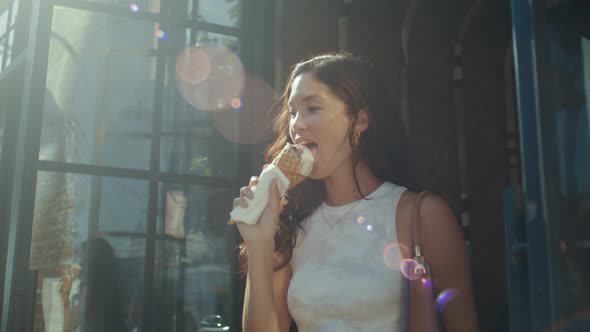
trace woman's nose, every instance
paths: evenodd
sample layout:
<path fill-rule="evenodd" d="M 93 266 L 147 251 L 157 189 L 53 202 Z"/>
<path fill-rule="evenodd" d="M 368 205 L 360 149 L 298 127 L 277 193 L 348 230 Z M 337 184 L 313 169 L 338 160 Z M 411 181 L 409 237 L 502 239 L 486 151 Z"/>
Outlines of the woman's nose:
<path fill-rule="evenodd" d="M 297 132 L 305 129 L 305 123 L 302 116 L 300 112 L 297 112 L 295 116 L 291 119 L 291 126 L 293 130 L 293 131 Z"/>

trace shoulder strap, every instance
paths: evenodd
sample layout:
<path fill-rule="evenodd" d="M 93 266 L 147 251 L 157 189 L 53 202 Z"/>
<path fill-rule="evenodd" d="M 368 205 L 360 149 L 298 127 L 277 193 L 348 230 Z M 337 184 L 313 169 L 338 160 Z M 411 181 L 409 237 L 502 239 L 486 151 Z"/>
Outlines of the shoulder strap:
<path fill-rule="evenodd" d="M 420 239 L 419 234 L 420 210 L 422 199 L 430 193 L 426 191 L 419 193 L 414 203 L 412 234 L 414 253 L 414 260 L 418 263 L 413 272 L 422 279 L 428 287 L 422 287 L 423 283 L 411 283 L 411 294 L 409 304 L 409 331 L 419 330 L 420 331 L 428 331 L 437 332 L 442 330 L 435 306 L 435 297 L 433 284 L 428 264 L 422 255 L 419 241 Z M 417 300 L 417 303 L 410 303 Z"/>
<path fill-rule="evenodd" d="M 420 214 L 421 200 L 430 193 L 427 191 L 421 191 L 418 195 L 414 202 L 413 212 L 412 219 L 412 238 L 413 244 L 412 242 L 414 253 L 414 258 L 423 268 L 423 273 L 426 273 L 426 269 L 424 259 L 421 252 L 419 232 Z"/>

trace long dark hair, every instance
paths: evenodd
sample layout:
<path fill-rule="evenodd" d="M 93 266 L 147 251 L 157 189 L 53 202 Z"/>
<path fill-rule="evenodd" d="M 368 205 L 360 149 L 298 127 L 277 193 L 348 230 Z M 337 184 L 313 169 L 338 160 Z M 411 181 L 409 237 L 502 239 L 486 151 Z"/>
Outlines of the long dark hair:
<path fill-rule="evenodd" d="M 358 191 L 362 197 L 356 174 L 356 164 L 362 160 L 379 180 L 391 182 L 411 188 L 413 185 L 412 181 L 409 152 L 405 129 L 399 109 L 390 93 L 369 62 L 347 53 L 331 53 L 317 56 L 295 65 L 291 73 L 284 92 L 278 104 L 278 111 L 273 124 L 273 139 L 265 153 L 265 162 L 269 163 L 275 158 L 286 143 L 292 143 L 289 133 L 289 124 L 290 116 L 287 105 L 294 79 L 305 73 L 310 73 L 318 80 L 329 87 L 331 91 L 346 104 L 351 123 L 348 134 L 351 147 L 353 142 L 352 128 L 361 110 L 366 110 L 369 115 L 369 126 L 361 135 L 358 146 L 353 149 L 353 177 Z M 275 269 L 279 269 L 289 263 L 296 240 L 297 230 L 303 220 L 310 216 L 323 202 L 326 194 L 323 181 L 309 178 L 287 191 L 281 199 L 281 207 L 279 228 L 275 236 L 275 251 L 281 259 L 275 263 Z M 244 273 L 246 264 L 246 250 L 242 245 L 241 255 Z"/>
<path fill-rule="evenodd" d="M 113 249 L 109 242 L 105 239 L 98 237 L 93 237 L 85 246 L 86 255 L 87 255 L 85 264 L 87 281 L 86 312 L 84 328 L 85 331 L 96 332 L 102 331 L 125 332 L 127 329 L 125 321 L 126 317 L 123 289 L 120 283 L 120 276 L 119 265 Z"/>

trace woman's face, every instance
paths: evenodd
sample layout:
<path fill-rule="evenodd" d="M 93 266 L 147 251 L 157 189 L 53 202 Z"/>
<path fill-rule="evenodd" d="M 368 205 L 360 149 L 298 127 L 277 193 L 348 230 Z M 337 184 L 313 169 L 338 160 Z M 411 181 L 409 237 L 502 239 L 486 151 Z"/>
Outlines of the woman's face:
<path fill-rule="evenodd" d="M 316 179 L 322 179 L 331 175 L 336 168 L 351 161 L 352 151 L 349 141 L 350 118 L 345 103 L 331 91 L 329 87 L 315 78 L 312 73 L 305 73 L 296 77 L 292 83 L 288 104 L 290 115 L 290 121 L 289 130 L 291 139 L 294 143 L 308 146 L 315 158 L 313 170 L 310 177 Z"/>

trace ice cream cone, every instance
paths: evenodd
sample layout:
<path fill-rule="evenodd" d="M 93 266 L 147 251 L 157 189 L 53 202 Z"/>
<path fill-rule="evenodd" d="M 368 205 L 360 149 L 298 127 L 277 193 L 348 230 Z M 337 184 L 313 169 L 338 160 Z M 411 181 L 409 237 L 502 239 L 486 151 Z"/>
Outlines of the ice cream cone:
<path fill-rule="evenodd" d="M 313 156 L 305 146 L 299 146 L 290 144 L 286 144 L 277 157 L 273 160 L 273 164 L 277 166 L 285 175 L 290 181 L 289 188 L 295 186 L 308 177 L 313 165 Z"/>
<path fill-rule="evenodd" d="M 289 189 L 293 187 L 301 182 L 307 178 L 308 177 L 295 172 L 292 172 L 281 169 L 281 170 L 289 180 L 290 182 L 288 187 Z"/>
<path fill-rule="evenodd" d="M 257 186 L 252 188 L 254 196 L 248 200 L 248 207 L 243 207 L 239 205 L 234 208 L 230 214 L 231 220 L 243 222 L 247 224 L 255 224 L 260 217 L 269 200 L 269 187 L 273 179 L 277 180 L 279 195 L 283 195 L 288 189 L 293 187 L 309 176 L 313 167 L 314 157 L 307 147 L 288 143 L 280 152 L 270 165 L 264 168 L 259 177 Z"/>

